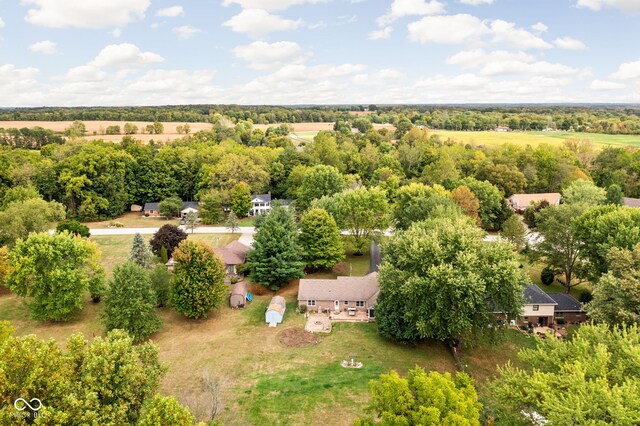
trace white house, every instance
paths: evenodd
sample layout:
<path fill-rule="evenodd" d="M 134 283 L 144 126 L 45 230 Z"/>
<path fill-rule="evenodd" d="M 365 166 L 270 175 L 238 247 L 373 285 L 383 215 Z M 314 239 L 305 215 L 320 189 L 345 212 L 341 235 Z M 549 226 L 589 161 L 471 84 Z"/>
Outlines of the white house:
<path fill-rule="evenodd" d="M 252 196 L 252 207 L 250 211 L 250 215 L 254 216 L 266 214 L 271 210 L 271 194 L 258 194 Z"/>

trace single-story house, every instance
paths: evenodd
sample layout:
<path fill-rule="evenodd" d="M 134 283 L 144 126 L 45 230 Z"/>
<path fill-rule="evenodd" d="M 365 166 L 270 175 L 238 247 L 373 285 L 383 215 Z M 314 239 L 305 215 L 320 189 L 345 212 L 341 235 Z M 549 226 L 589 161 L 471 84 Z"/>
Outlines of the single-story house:
<path fill-rule="evenodd" d="M 634 198 L 624 197 L 623 200 L 623 205 L 629 207 L 636 208 L 640 208 L 640 198 Z"/>
<path fill-rule="evenodd" d="M 271 300 L 266 311 L 265 316 L 266 321 L 269 325 L 269 327 L 274 327 L 278 324 L 282 322 L 284 314 L 286 310 L 286 302 L 283 296 L 274 296 Z"/>
<path fill-rule="evenodd" d="M 337 313 L 345 312 L 349 315 L 354 315 L 358 312 L 366 313 L 366 318 L 372 321 L 375 317 L 375 309 L 379 288 L 377 280 L 378 276 L 377 271 L 360 277 L 348 276 L 342 276 L 335 279 L 300 279 L 298 295 L 298 307 L 304 306 L 310 311 Z"/>
<path fill-rule="evenodd" d="M 510 132 L 513 130 L 510 127 L 506 126 L 497 126 L 495 130 L 497 132 Z"/>
<path fill-rule="evenodd" d="M 563 293 L 547 293 L 557 304 L 555 307 L 554 314 L 555 322 L 557 323 L 558 318 L 564 318 L 565 322 L 570 324 L 575 323 L 581 323 L 586 322 L 587 318 L 586 311 L 581 303 L 576 298 L 569 294 Z"/>
<path fill-rule="evenodd" d="M 233 241 L 223 248 L 217 248 L 213 250 L 223 261 L 227 275 L 232 276 L 237 275 L 237 271 L 236 267 L 241 264 L 245 263 L 247 254 L 251 249 L 250 247 L 237 241 Z"/>
<path fill-rule="evenodd" d="M 247 283 L 243 281 L 244 282 L 239 282 L 233 285 L 232 289 L 229 302 L 231 308 L 240 308 L 244 307 L 247 299 L 248 287 Z"/>
<path fill-rule="evenodd" d="M 145 203 L 143 210 L 145 215 L 152 217 L 160 217 L 159 206 L 160 202 L 154 202 L 150 203 Z M 199 202 L 182 202 L 182 208 L 180 213 L 180 217 L 183 218 L 190 212 L 197 212 L 199 208 Z"/>
<path fill-rule="evenodd" d="M 525 211 L 527 207 L 545 200 L 551 205 L 560 205 L 561 193 L 540 193 L 538 194 L 514 194 L 507 198 L 508 204 L 513 211 L 521 214 Z"/>

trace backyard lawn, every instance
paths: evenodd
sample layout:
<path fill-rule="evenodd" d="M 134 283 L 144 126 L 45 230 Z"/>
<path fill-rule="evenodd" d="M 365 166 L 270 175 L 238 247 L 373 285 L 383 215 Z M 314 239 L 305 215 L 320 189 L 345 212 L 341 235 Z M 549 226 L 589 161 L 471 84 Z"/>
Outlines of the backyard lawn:
<path fill-rule="evenodd" d="M 114 267 L 125 262 L 128 259 L 133 239 L 133 235 L 116 235 L 112 236 L 91 236 L 90 239 L 96 242 L 101 252 L 101 262 L 107 272 L 107 276 L 110 277 Z M 188 238 L 198 241 L 202 241 L 215 248 L 222 247 L 239 238 L 240 234 L 188 234 Z M 142 235 L 147 242 L 151 239 L 152 235 Z"/>

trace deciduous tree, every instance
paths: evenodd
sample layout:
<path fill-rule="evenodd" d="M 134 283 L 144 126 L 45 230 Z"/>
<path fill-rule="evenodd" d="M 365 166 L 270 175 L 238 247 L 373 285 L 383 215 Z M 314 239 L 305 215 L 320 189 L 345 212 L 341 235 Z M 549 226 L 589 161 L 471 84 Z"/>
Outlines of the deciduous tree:
<path fill-rule="evenodd" d="M 478 214 L 480 203 L 478 199 L 472 191 L 468 187 L 464 186 L 460 186 L 451 192 L 450 196 L 454 203 L 460 207 L 466 216 L 470 217 L 474 221 L 479 224 L 480 223 L 480 219 Z"/>
<path fill-rule="evenodd" d="M 231 233 L 234 233 L 238 231 L 239 227 L 239 221 L 234 211 L 230 211 L 227 216 L 225 222 L 225 227 L 229 229 Z"/>
<path fill-rule="evenodd" d="M 371 416 L 357 419 L 355 424 L 359 426 L 376 425 L 457 425 L 480 426 L 480 413 L 483 405 L 478 402 L 478 397 L 472 378 L 466 374 L 458 372 L 454 378 L 448 373 L 431 372 L 427 373 L 419 366 L 409 371 L 408 378 L 403 378 L 394 370 L 387 374 L 381 374 L 379 380 L 371 380 L 369 384 L 371 400 L 365 411 L 375 414 L 375 419 Z"/>
<path fill-rule="evenodd" d="M 173 225 L 168 224 L 164 225 L 155 233 L 150 241 L 152 252 L 157 256 L 161 256 L 161 248 L 164 246 L 170 258 L 174 250 L 180 243 L 187 238 L 187 234 L 185 232 Z"/>
<path fill-rule="evenodd" d="M 213 225 L 221 221 L 222 201 L 222 197 L 218 190 L 210 190 L 200 197 L 199 206 L 199 213 L 204 225 Z"/>
<path fill-rule="evenodd" d="M 18 295 L 29 299 L 27 303 L 32 318 L 39 320 L 47 320 L 62 321 L 70 319 L 83 308 L 83 294 L 89 288 L 96 285 L 94 281 L 104 281 L 104 269 L 98 264 L 99 253 L 95 242 L 65 233 L 59 234 L 33 233 L 25 240 L 19 240 L 10 254 L 11 269 L 7 278 L 8 287 Z"/>
<path fill-rule="evenodd" d="M 170 197 L 165 199 L 158 204 L 158 210 L 161 215 L 168 219 L 168 218 L 175 217 L 179 216 L 182 209 L 183 204 L 182 200 L 178 197 Z"/>
<path fill-rule="evenodd" d="M 60 233 L 66 231 L 73 234 L 78 235 L 85 238 L 90 238 L 90 231 L 88 227 L 73 219 L 70 220 L 66 220 L 59 222 L 56 228 L 56 232 Z"/>
<path fill-rule="evenodd" d="M 334 219 L 327 211 L 320 209 L 311 209 L 302 218 L 300 226 L 301 232 L 299 237 L 300 243 L 304 251 L 304 257 L 308 265 L 312 268 L 321 268 L 330 269 L 345 258 L 345 254 L 339 230 Z"/>
<path fill-rule="evenodd" d="M 186 317 L 196 319 L 206 318 L 212 309 L 220 307 L 228 293 L 224 280 L 226 275 L 223 264 L 219 257 L 215 255 L 212 248 L 201 242 L 184 240 L 173 253 L 175 264 L 175 276 L 171 291 L 171 306 Z"/>
<path fill-rule="evenodd" d="M 512 213 L 507 204 L 500 190 L 492 184 L 486 181 L 479 181 L 470 177 L 462 180 L 461 185 L 467 186 L 474 194 L 478 199 L 480 204 L 478 212 L 483 228 L 487 230 L 497 230 L 501 228 L 502 224 Z"/>
<path fill-rule="evenodd" d="M 192 426 L 196 420 L 187 408 L 183 406 L 172 396 L 163 397 L 159 395 L 155 395 L 145 406 L 142 414 L 137 424 L 139 426 L 165 426 L 169 425 L 176 426 Z"/>
<path fill-rule="evenodd" d="M 307 210 L 311 206 L 311 202 L 324 196 L 330 196 L 343 190 L 344 186 L 344 181 L 338 169 L 334 167 L 325 165 L 317 165 L 307 172 L 304 177 L 301 185 L 299 195 L 296 204 L 297 209 L 302 212 Z"/>
<path fill-rule="evenodd" d="M 63 205 L 55 201 L 47 202 L 41 199 L 30 199 L 23 201 L 18 201 L 10 203 L 6 209 L 0 213 L 0 245 L 7 245 L 11 248 L 19 238 L 26 239 L 30 233 L 44 232 L 49 230 L 54 222 L 65 218 L 65 213 Z"/>
<path fill-rule="evenodd" d="M 515 215 L 513 215 L 503 223 L 503 228 L 501 232 L 501 236 L 514 245 L 518 251 L 524 247 L 525 243 L 525 236 L 526 232 L 523 224 L 519 217 Z"/>
<path fill-rule="evenodd" d="M 413 224 L 408 230 L 396 232 L 388 241 L 384 249 L 379 275 L 380 291 L 376 307 L 376 319 L 379 331 L 383 336 L 404 341 L 413 341 L 426 338 L 432 338 L 440 340 L 459 339 L 476 329 L 485 327 L 494 317 L 493 311 L 497 309 L 509 316 L 519 314 L 522 306 L 522 285 L 526 281 L 511 245 L 500 242 L 488 244 L 483 242 L 484 233 L 467 217 L 459 215 L 453 217 L 430 219 Z M 486 303 L 489 298 L 493 304 Z"/>
<path fill-rule="evenodd" d="M 586 205 L 597 205 L 605 203 L 607 196 L 606 190 L 598 187 L 590 181 L 586 180 L 576 180 L 568 187 L 563 191 L 562 195 L 563 203 L 570 204 L 580 203 Z"/>
<path fill-rule="evenodd" d="M 252 207 L 252 198 L 250 189 L 249 185 L 244 182 L 240 182 L 231 189 L 230 196 L 230 207 L 233 212 L 239 217 L 246 217 L 251 209 Z"/>

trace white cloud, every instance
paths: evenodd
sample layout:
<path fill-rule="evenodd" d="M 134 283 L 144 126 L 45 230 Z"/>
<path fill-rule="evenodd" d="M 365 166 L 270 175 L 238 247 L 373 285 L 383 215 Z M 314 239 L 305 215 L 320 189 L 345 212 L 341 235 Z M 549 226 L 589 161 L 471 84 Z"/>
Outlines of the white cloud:
<path fill-rule="evenodd" d="M 490 4 L 494 3 L 495 0 L 459 0 L 459 3 L 476 6 L 486 4 Z"/>
<path fill-rule="evenodd" d="M 628 80 L 629 79 L 640 79 L 640 60 L 626 63 L 621 64 L 616 72 L 609 76 L 614 79 Z"/>
<path fill-rule="evenodd" d="M 446 59 L 446 63 L 452 65 L 457 65 L 464 69 L 478 69 L 481 75 L 486 76 L 515 75 L 524 75 L 528 74 L 532 75 L 556 77 L 576 74 L 579 70 L 562 64 L 552 63 L 544 61 L 535 61 L 534 57 L 523 52 L 516 52 L 500 51 L 486 52 L 480 49 L 466 51 L 460 52 Z"/>
<path fill-rule="evenodd" d="M 521 49 L 549 49 L 554 46 L 535 35 L 524 29 L 517 28 L 514 23 L 498 19 L 491 22 L 491 30 L 493 34 L 493 42 L 509 44 Z"/>
<path fill-rule="evenodd" d="M 371 74 L 359 74 L 353 77 L 352 81 L 357 84 L 370 86 L 374 86 L 392 84 L 395 82 L 405 79 L 405 74 L 401 71 L 397 69 L 383 69 Z"/>
<path fill-rule="evenodd" d="M 2 18 L 0 18 L 0 28 L 4 28 L 5 26 L 5 24 Z"/>
<path fill-rule="evenodd" d="M 101 81 L 105 79 L 108 74 L 100 69 L 94 65 L 82 65 L 70 69 L 63 75 L 53 77 L 54 80 L 66 81 L 75 83 L 82 82 L 86 82 Z"/>
<path fill-rule="evenodd" d="M 97 68 L 108 67 L 121 67 L 140 66 L 163 62 L 164 58 L 156 53 L 148 52 L 143 52 L 135 45 L 128 43 L 109 45 L 102 49 L 99 53 L 89 65 Z"/>
<path fill-rule="evenodd" d="M 468 14 L 455 14 L 457 15 L 435 16 L 427 16 L 418 21 L 408 24 L 409 39 L 416 42 L 425 43 L 459 44 L 479 39 L 482 35 L 491 32 L 485 23 L 476 17 Z"/>
<path fill-rule="evenodd" d="M 171 7 L 163 8 L 158 10 L 155 15 L 155 16 L 160 17 L 176 17 L 180 16 L 184 14 L 184 10 L 182 6 L 173 6 Z"/>
<path fill-rule="evenodd" d="M 80 3 L 74 0 L 21 0 L 24 5 L 34 5 L 27 12 L 26 21 L 32 24 L 48 27 L 57 28 L 71 27 L 89 29 L 101 28 L 117 26 L 123 26 L 132 22 L 143 19 L 146 11 L 150 4 L 150 0 L 120 0 L 98 1 L 84 1 Z"/>
<path fill-rule="evenodd" d="M 383 27 L 388 25 L 396 20 L 406 16 L 419 15 L 434 15 L 441 14 L 445 12 L 444 4 L 436 0 L 394 0 L 388 12 L 384 15 L 378 18 L 377 22 L 379 26 Z"/>
<path fill-rule="evenodd" d="M 582 41 L 568 37 L 563 37 L 561 38 L 556 38 L 554 41 L 555 46 L 560 49 L 569 50 L 586 50 L 587 48 L 585 44 Z"/>
<path fill-rule="evenodd" d="M 535 24 L 530 27 L 536 32 L 539 33 L 543 33 L 548 31 L 548 26 L 541 22 L 539 22 Z"/>
<path fill-rule="evenodd" d="M 257 41 L 247 45 L 238 46 L 233 49 L 234 56 L 248 62 L 249 66 L 254 69 L 262 70 L 279 68 L 291 64 L 299 64 L 305 61 L 312 54 L 302 52 L 301 46 L 294 42 L 282 41 L 281 42 L 269 43 L 261 41 Z"/>
<path fill-rule="evenodd" d="M 616 8 L 625 12 L 640 14 L 640 2 L 636 0 L 577 0 L 577 6 L 582 7 L 588 8 L 595 11 L 598 11 L 606 7 Z"/>
<path fill-rule="evenodd" d="M 119 38 L 122 34 L 122 29 L 120 28 L 115 28 L 109 33 L 112 37 L 117 38 Z"/>
<path fill-rule="evenodd" d="M 390 37 L 392 32 L 393 32 L 393 27 L 389 26 L 387 26 L 379 30 L 375 30 L 370 32 L 368 36 L 368 39 L 373 40 L 386 39 Z"/>
<path fill-rule="evenodd" d="M 590 85 L 590 89 L 598 91 L 607 91 L 621 89 L 627 87 L 623 84 L 614 82 L 598 80 L 594 80 Z"/>
<path fill-rule="evenodd" d="M 21 68 L 17 68 L 12 64 L 0 65 L 0 99 L 3 99 L 3 106 L 18 106 L 25 105 L 31 102 L 32 106 L 34 101 L 42 97 L 41 86 L 36 78 L 39 74 L 39 70 L 33 67 Z"/>
<path fill-rule="evenodd" d="M 253 38 L 261 38 L 273 32 L 294 30 L 303 25 L 303 20 L 289 20 L 276 15 L 271 14 L 265 10 L 261 9 L 246 9 L 234 16 L 222 24 L 237 32 L 246 33 Z"/>
<path fill-rule="evenodd" d="M 474 74 L 467 73 L 454 76 L 437 75 L 433 77 L 429 77 L 420 79 L 416 82 L 416 87 L 423 89 L 427 89 L 431 90 L 436 89 L 441 90 L 444 86 L 451 90 L 458 90 L 475 89 L 480 86 L 486 85 L 490 81 L 486 78 L 478 76 Z"/>
<path fill-rule="evenodd" d="M 238 4 L 244 9 L 262 9 L 270 11 L 284 10 L 295 5 L 324 3 L 332 0 L 224 0 L 222 5 L 228 6 L 234 4 Z"/>
<path fill-rule="evenodd" d="M 201 30 L 188 25 L 183 25 L 183 26 L 172 28 L 172 32 L 178 34 L 178 37 L 183 40 L 188 39 L 201 32 Z"/>
<path fill-rule="evenodd" d="M 49 40 L 45 40 L 43 41 L 37 42 L 29 46 L 29 49 L 34 52 L 45 54 L 53 54 L 57 52 L 56 43 L 52 42 Z"/>

